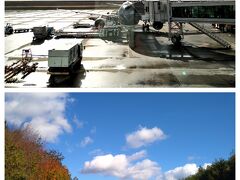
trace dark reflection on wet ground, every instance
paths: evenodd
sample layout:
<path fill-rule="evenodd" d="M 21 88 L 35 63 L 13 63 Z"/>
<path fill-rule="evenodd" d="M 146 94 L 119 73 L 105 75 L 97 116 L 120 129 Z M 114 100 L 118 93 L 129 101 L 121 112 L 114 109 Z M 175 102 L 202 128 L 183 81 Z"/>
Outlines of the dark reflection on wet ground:
<path fill-rule="evenodd" d="M 234 61 L 235 59 L 235 55 L 230 55 L 222 53 L 215 51 L 219 51 L 224 50 L 223 48 L 199 47 L 190 46 L 190 45 L 184 43 L 183 42 L 181 46 L 175 46 L 172 44 L 165 43 L 161 44 L 160 43 L 153 34 L 147 33 L 135 33 L 135 45 L 132 49 L 136 52 L 140 54 L 148 56 L 155 57 L 165 58 L 173 60 L 180 60 L 185 61 L 195 59 L 206 60 L 206 61 L 210 60 L 217 61 Z"/>
<path fill-rule="evenodd" d="M 181 78 L 181 80 L 177 79 L 175 76 L 171 75 L 168 75 L 164 74 L 166 75 L 161 75 L 161 78 L 163 79 L 160 79 L 156 76 L 149 80 L 145 81 L 140 81 L 135 84 L 138 84 L 143 86 L 162 87 L 202 87 L 200 86 L 207 87 L 235 87 L 235 80 L 233 76 L 227 75 L 218 75 L 217 79 L 215 76 L 209 75 L 189 75 L 184 78 Z M 205 80 L 208 79 L 207 81 Z"/>
<path fill-rule="evenodd" d="M 86 73 L 85 69 L 82 69 L 81 72 L 75 73 L 68 76 L 64 75 L 50 75 L 50 77 L 48 83 L 49 83 L 47 87 L 81 87 L 82 83 L 82 80 L 85 79 L 86 75 Z"/>

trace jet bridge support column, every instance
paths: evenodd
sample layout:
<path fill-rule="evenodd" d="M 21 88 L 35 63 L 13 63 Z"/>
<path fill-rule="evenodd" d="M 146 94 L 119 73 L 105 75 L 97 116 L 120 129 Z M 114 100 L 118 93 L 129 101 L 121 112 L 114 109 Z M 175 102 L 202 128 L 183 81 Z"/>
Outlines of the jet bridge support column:
<path fill-rule="evenodd" d="M 174 22 L 171 20 L 172 14 L 172 10 L 170 6 L 170 0 L 168 0 L 167 3 L 167 8 L 168 24 L 168 30 L 169 40 L 171 40 L 174 45 L 179 45 L 181 44 L 181 40 L 184 38 L 183 29 L 182 23 L 178 22 Z"/>
<path fill-rule="evenodd" d="M 170 20 L 169 29 L 169 41 L 171 38 L 172 43 L 175 45 L 179 45 L 181 44 L 181 40 L 184 38 L 183 29 L 182 23 L 176 22 L 171 22 Z"/>

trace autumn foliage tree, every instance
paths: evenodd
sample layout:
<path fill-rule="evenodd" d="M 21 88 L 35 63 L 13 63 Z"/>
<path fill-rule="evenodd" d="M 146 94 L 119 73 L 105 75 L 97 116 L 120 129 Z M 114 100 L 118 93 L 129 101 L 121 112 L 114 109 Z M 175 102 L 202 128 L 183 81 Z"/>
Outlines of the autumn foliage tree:
<path fill-rule="evenodd" d="M 71 178 L 67 168 L 62 165 L 63 156 L 59 152 L 52 150 L 46 150 L 43 146 L 42 140 L 29 128 L 21 129 L 17 129 L 11 130 L 6 125 L 5 130 L 5 179 L 8 180 L 70 180 Z"/>

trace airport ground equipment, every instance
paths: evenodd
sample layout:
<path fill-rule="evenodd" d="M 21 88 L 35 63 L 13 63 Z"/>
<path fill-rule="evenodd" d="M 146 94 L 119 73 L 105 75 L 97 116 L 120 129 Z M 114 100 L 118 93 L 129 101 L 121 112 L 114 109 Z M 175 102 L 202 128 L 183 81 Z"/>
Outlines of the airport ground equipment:
<path fill-rule="evenodd" d="M 55 31 L 54 36 L 57 38 L 100 38 L 104 40 L 116 41 L 120 41 L 127 40 L 127 30 L 122 27 L 123 26 L 117 25 L 119 26 L 105 26 L 104 28 L 97 30 L 99 31 L 94 30 L 96 31 L 77 32 L 70 32 L 59 30 L 61 31 Z"/>
<path fill-rule="evenodd" d="M 144 1 L 144 8 L 145 12 L 142 16 L 142 20 L 147 24 L 148 22 L 152 22 L 153 27 L 158 30 L 162 28 L 164 23 L 166 22 L 168 23 L 169 31 L 168 30 L 169 39 L 175 44 L 180 44 L 181 39 L 184 39 L 183 26 L 184 23 L 188 23 L 200 31 L 208 36 L 222 45 L 226 48 L 230 48 L 231 46 L 229 43 L 211 32 L 198 24 L 197 23 L 221 24 L 226 25 L 235 26 L 235 0 L 159 0 L 157 1 Z"/>
<path fill-rule="evenodd" d="M 14 33 L 23 33 L 32 31 L 32 29 L 30 28 L 16 28 L 15 30 L 14 28 Z"/>
<path fill-rule="evenodd" d="M 34 41 L 37 40 L 44 40 L 50 37 L 54 34 L 54 29 L 53 27 L 41 26 L 39 27 L 33 27 L 33 31 L 32 29 L 34 35 L 33 39 Z"/>
<path fill-rule="evenodd" d="M 23 28 L 25 27 L 17 28 L 13 28 L 13 26 L 9 23 L 7 23 L 5 27 L 5 34 L 9 34 L 7 35 L 11 34 L 16 33 L 23 33 L 32 31 L 32 29 L 30 28 Z"/>
<path fill-rule="evenodd" d="M 5 27 L 5 34 L 12 34 L 13 32 L 13 28 L 11 24 L 9 23 L 7 23 Z"/>
<path fill-rule="evenodd" d="M 82 54 L 83 50 L 83 45 L 81 44 L 77 44 L 68 48 L 65 48 L 63 49 L 60 44 L 60 46 L 48 51 L 48 65 L 49 69 L 48 70 L 48 74 L 55 75 L 69 75 L 79 71 L 81 67 Z"/>
<path fill-rule="evenodd" d="M 109 37 L 109 38 L 113 37 L 112 38 L 116 37 L 120 37 L 121 35 L 121 28 L 117 28 L 110 26 L 108 27 L 106 27 L 100 30 L 99 36 L 103 38 Z"/>
<path fill-rule="evenodd" d="M 104 18 L 100 16 L 100 17 L 96 19 L 94 25 L 96 29 L 101 29 L 107 26 L 116 26 L 120 24 L 119 22 L 119 18 L 117 17 L 115 16 L 117 15 L 111 14 L 107 14 L 109 15 Z"/>
<path fill-rule="evenodd" d="M 5 66 L 5 82 L 14 82 L 18 80 L 17 78 L 13 78 L 16 76 L 20 74 L 20 73 L 22 74 L 21 79 L 23 79 L 31 73 L 36 71 L 38 63 L 31 63 L 32 59 L 32 56 L 31 49 L 23 49 L 22 52 L 22 59 L 15 62 L 8 66 Z"/>
<path fill-rule="evenodd" d="M 81 23 L 77 22 L 73 24 L 73 28 L 75 29 L 80 28 L 91 28 L 91 24 L 87 23 Z"/>
<path fill-rule="evenodd" d="M 74 32 L 66 31 L 68 32 L 60 30 L 59 31 L 55 31 L 54 36 L 57 38 L 99 38 L 99 32 L 90 32 L 92 31 L 88 32 L 90 31 L 84 32 Z"/>
<path fill-rule="evenodd" d="M 106 26 L 102 29 L 99 30 L 99 37 L 104 40 L 115 41 L 122 42 L 128 39 L 128 30 L 123 27 L 120 25 L 116 26 Z"/>

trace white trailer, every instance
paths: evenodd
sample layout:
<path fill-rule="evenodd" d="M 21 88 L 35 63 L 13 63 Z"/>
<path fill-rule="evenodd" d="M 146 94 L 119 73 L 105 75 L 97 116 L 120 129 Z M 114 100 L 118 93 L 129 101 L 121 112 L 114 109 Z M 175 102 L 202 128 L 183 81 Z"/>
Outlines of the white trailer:
<path fill-rule="evenodd" d="M 48 65 L 49 69 L 48 72 L 49 74 L 60 75 L 68 75 L 73 73 L 77 71 L 81 68 L 81 64 L 83 47 L 82 44 L 76 44 L 76 45 L 66 48 L 66 45 L 65 47 L 61 47 L 61 45 L 59 48 L 50 50 L 48 52 Z"/>

